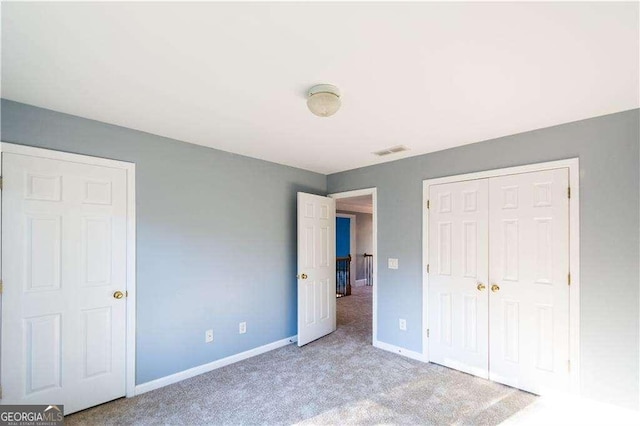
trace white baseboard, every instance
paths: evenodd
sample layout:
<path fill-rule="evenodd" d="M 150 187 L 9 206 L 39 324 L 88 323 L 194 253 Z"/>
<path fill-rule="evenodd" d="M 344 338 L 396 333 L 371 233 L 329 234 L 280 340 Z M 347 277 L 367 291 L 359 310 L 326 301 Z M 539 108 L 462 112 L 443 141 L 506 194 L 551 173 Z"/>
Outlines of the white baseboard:
<path fill-rule="evenodd" d="M 355 280 L 355 286 L 357 287 L 366 286 L 366 284 L 367 280 L 365 279 Z"/>
<path fill-rule="evenodd" d="M 243 352 L 205 364 L 195 367 L 167 376 L 157 379 L 135 386 L 135 395 L 139 395 L 198 375 L 244 360 L 256 356 L 285 346 L 292 343 L 297 342 L 297 336 L 291 336 L 291 337 L 280 340 Z"/>
<path fill-rule="evenodd" d="M 423 354 L 403 348 L 386 343 L 377 340 L 373 342 L 373 346 L 380 349 L 399 354 L 408 358 L 423 362 L 428 362 L 428 360 Z"/>

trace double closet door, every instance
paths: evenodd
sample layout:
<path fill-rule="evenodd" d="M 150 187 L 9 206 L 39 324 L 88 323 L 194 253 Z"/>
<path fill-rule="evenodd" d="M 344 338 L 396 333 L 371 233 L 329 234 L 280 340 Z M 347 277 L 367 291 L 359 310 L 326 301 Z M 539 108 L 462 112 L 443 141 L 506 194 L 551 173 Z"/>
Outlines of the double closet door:
<path fill-rule="evenodd" d="M 538 394 L 548 390 L 561 391 L 569 388 L 569 281 L 569 229 L 568 168 L 435 185 L 430 187 L 429 234 L 429 359 L 433 362 Z"/>

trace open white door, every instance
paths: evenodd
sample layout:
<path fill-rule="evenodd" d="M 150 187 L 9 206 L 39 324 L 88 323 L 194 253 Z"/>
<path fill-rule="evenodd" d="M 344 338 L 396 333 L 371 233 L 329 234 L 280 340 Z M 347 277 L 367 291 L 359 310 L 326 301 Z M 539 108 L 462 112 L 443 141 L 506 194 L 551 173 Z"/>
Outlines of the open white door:
<path fill-rule="evenodd" d="M 298 247 L 298 346 L 303 346 L 336 330 L 336 296 L 335 245 L 335 199 L 299 192 L 297 215 Z"/>

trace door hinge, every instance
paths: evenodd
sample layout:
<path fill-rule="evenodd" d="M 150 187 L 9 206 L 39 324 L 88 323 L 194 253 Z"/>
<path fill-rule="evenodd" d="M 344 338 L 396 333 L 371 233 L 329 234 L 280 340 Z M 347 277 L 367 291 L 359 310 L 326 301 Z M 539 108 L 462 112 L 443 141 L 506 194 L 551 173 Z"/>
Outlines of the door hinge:
<path fill-rule="evenodd" d="M 3 183 L 3 179 L 4 178 L 0 177 L 0 190 L 2 189 Z"/>
<path fill-rule="evenodd" d="M 0 280 L 0 294 L 4 293 L 3 292 L 3 283 L 1 279 Z"/>
<path fill-rule="evenodd" d="M 427 338 L 429 338 L 430 332 L 429 328 L 428 330 L 427 328 L 427 332 L 426 335 L 427 333 Z"/>
<path fill-rule="evenodd" d="M 430 271 L 430 266 L 428 263 L 426 269 L 427 273 L 431 272 Z"/>
<path fill-rule="evenodd" d="M 426 203 L 427 209 L 430 209 L 430 200 L 427 200 L 427 205 Z"/>
<path fill-rule="evenodd" d="M 568 277 L 568 284 L 570 287 L 571 283 L 571 275 L 569 272 Z"/>
<path fill-rule="evenodd" d="M 570 373 L 571 370 L 571 362 L 569 359 L 567 362 L 567 368 Z"/>
<path fill-rule="evenodd" d="M 571 189 L 572 188 L 568 187 L 568 191 L 567 192 L 569 200 L 571 197 Z"/>
<path fill-rule="evenodd" d="M 0 386 L 0 399 L 2 399 L 3 394 L 2 390 L 2 386 Z"/>

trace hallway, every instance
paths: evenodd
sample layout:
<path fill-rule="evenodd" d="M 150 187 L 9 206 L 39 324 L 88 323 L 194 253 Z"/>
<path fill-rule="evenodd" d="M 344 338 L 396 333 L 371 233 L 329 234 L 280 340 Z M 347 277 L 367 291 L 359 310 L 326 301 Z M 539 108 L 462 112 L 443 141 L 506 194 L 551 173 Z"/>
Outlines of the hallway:
<path fill-rule="evenodd" d="M 362 345 L 372 345 L 372 286 L 352 287 L 350 296 L 338 298 L 336 302 L 337 306 L 337 331 L 334 333 L 346 334 L 349 340 Z"/>

